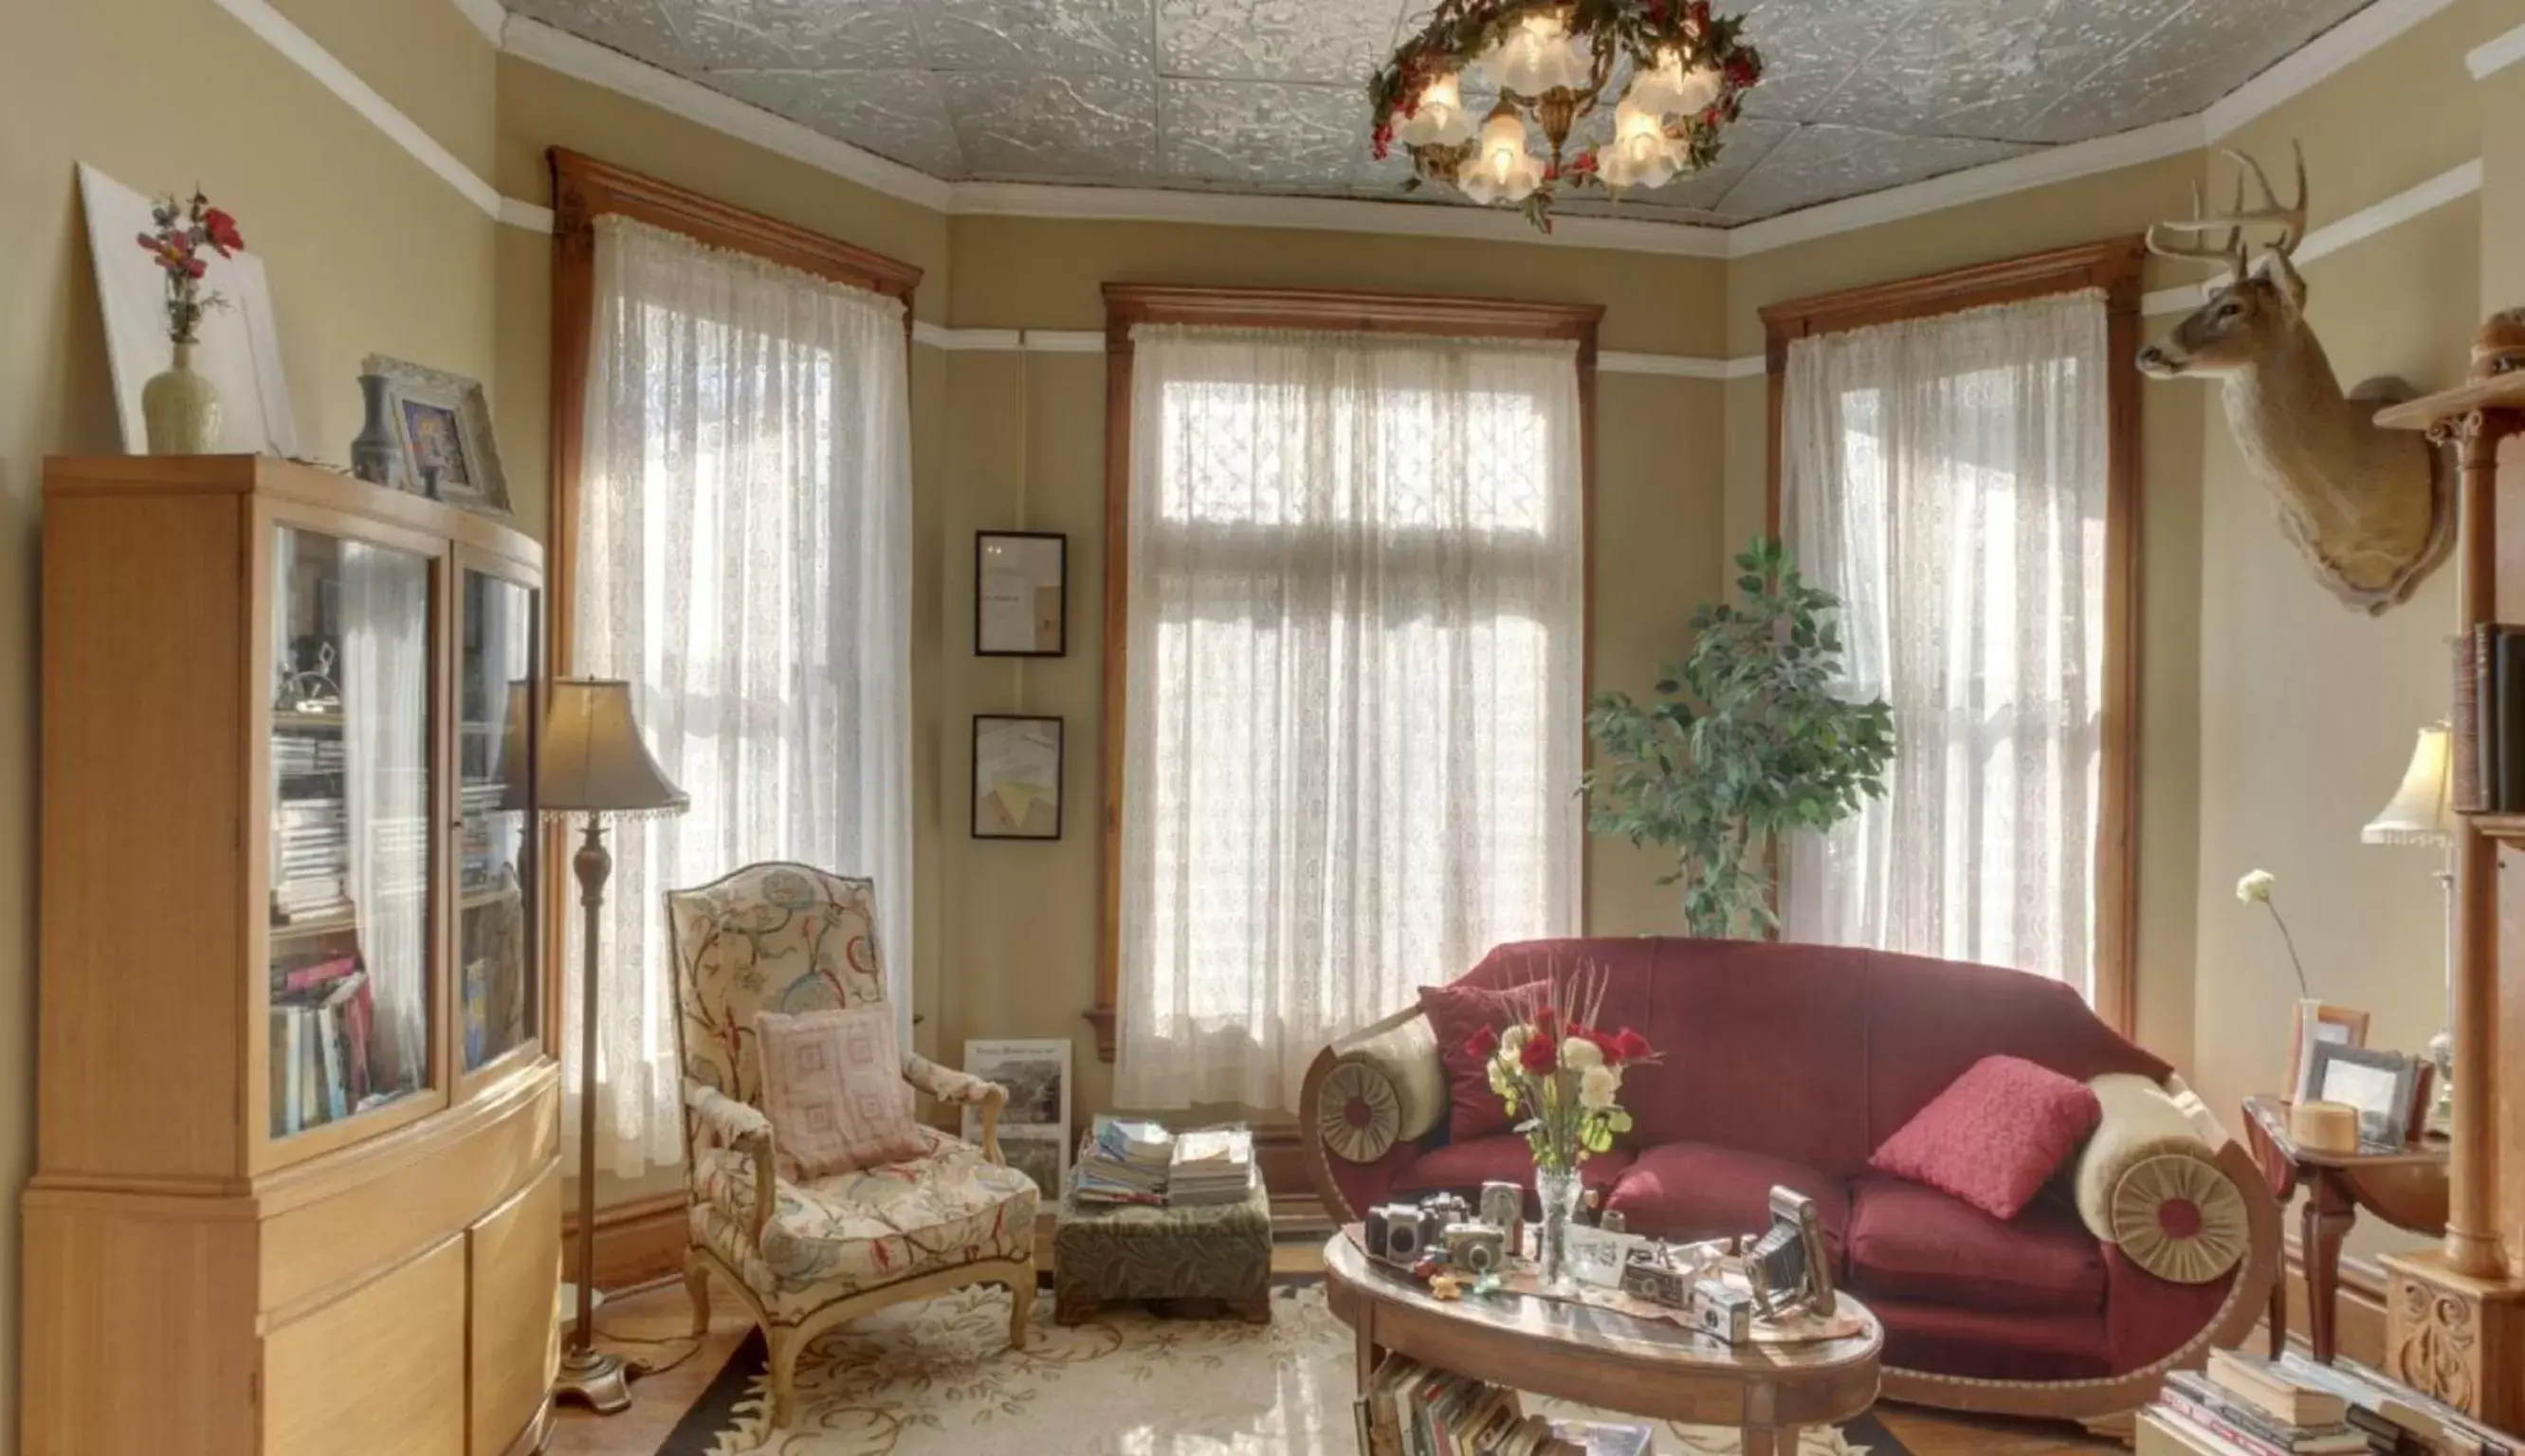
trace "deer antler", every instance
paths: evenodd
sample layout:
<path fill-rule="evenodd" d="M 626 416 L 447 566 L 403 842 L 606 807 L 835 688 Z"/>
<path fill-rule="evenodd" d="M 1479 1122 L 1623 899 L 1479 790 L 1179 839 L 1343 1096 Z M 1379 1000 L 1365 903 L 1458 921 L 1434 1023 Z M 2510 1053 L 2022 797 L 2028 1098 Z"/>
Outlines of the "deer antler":
<path fill-rule="evenodd" d="M 2169 219 L 2149 225 L 2145 243 L 2151 252 L 2162 257 L 2223 262 L 2228 267 L 2234 281 L 2242 282 L 2247 272 L 2248 261 L 2243 240 L 2244 179 L 2240 173 L 2237 182 L 2237 199 L 2232 213 L 2212 216 L 2204 214 L 2203 189 L 2197 181 L 2193 186 L 2194 217 L 2189 219 Z M 2221 227 L 2228 229 L 2224 240 L 2214 245 L 2179 242 L 2171 235 L 2175 233 L 2203 233 Z"/>
<path fill-rule="evenodd" d="M 2205 220 L 2242 226 L 2273 222 L 2282 225 L 2281 239 L 2270 246 L 2284 257 L 2291 255 L 2304 234 L 2307 212 L 2307 179 L 2302 145 L 2293 140 L 2296 188 L 2295 202 L 2281 205 L 2263 169 L 2253 158 L 2229 148 L 2218 149 L 2250 173 L 2262 201 L 2252 211 L 2244 210 L 2241 200 L 2243 174 L 2239 178 L 2240 203 L 2234 215 Z"/>

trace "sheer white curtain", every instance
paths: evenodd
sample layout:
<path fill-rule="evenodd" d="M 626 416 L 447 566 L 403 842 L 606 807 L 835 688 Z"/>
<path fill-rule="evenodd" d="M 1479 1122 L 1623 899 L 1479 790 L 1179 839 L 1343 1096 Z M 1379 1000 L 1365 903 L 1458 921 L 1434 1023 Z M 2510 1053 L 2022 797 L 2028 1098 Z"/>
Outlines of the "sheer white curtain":
<path fill-rule="evenodd" d="M 1800 836 L 1789 851 L 1786 926 L 1791 937 L 2017 966 L 2092 991 L 2103 668 L 2105 514 L 2108 470 L 2107 324 L 2103 294 L 2091 291 L 1792 341 L 1782 420 L 1784 525 L 1805 572 L 1844 601 L 1852 692 L 1892 702 L 1897 743 L 1885 797 L 1827 836 Z"/>
<path fill-rule="evenodd" d="M 572 673 L 629 679 L 637 717 L 661 765 L 693 801 L 683 817 L 617 824 L 600 948 L 599 1117 L 601 1165 L 623 1177 L 681 1156 L 670 972 L 661 896 L 763 858 L 790 858 L 875 880 L 887 990 L 909 1045 L 912 866 L 909 793 L 910 492 L 904 321 L 898 302 L 609 215 L 596 223 L 594 318 L 576 534 Z M 577 1004 L 579 915 L 569 913 L 566 1006 Z"/>
<path fill-rule="evenodd" d="M 1579 921 L 1584 600 L 1579 399 L 1572 346 L 1141 325 L 1134 335 L 1117 1099 L 1151 1109 L 1208 1100 L 1294 1108 L 1306 1064 L 1327 1040 L 1398 1009 L 1419 987 L 1455 977 L 1500 941 L 1573 932 Z"/>

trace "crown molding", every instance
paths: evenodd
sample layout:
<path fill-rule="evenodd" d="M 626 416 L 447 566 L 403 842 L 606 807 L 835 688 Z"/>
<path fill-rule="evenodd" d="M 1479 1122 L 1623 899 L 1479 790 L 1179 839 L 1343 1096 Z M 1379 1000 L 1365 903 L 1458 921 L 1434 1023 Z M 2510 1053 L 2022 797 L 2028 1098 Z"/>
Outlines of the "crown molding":
<path fill-rule="evenodd" d="M 2278 62 L 2201 114 L 2206 141 L 2216 142 L 2447 9 L 2455 0 L 2379 0 Z"/>
<path fill-rule="evenodd" d="M 2525 61 L 2525 24 L 2520 25 L 2471 50 L 2466 57 L 2467 69 L 2476 80 L 2484 79 L 2509 67 Z"/>
<path fill-rule="evenodd" d="M 504 28 L 503 51 L 550 70 L 649 104 L 677 117 L 889 195 L 938 211 L 949 211 L 953 185 L 632 58 L 527 18 L 512 14 Z"/>
<path fill-rule="evenodd" d="M 491 218 L 500 218 L 504 202 L 499 192 L 421 127 L 265 0 L 214 0 L 219 5 L 310 76 L 364 117 L 421 165 L 440 177 Z"/>
<path fill-rule="evenodd" d="M 503 44 L 503 31 L 510 16 L 500 0 L 451 0 L 456 9 L 496 48 Z"/>
<path fill-rule="evenodd" d="M 2483 161 L 2475 159 L 2436 175 L 2416 185 L 2308 232 L 2292 255 L 2293 263 L 2308 264 L 2483 190 L 2485 175 Z M 2205 303 L 2211 284 L 2204 282 L 2156 290 L 2143 297 L 2142 312 L 2150 315 L 2188 312 Z"/>
<path fill-rule="evenodd" d="M 549 235 L 555 231 L 555 214 L 551 208 L 515 198 L 502 197 L 498 218 L 502 223 L 525 230 Z"/>
<path fill-rule="evenodd" d="M 1600 352 L 1597 363 L 1599 372 L 1651 375 L 1705 380 L 1729 380 L 1762 376 L 1766 370 L 1766 361 L 1760 354 L 1737 359 L 1716 359 L 1613 351 Z"/>

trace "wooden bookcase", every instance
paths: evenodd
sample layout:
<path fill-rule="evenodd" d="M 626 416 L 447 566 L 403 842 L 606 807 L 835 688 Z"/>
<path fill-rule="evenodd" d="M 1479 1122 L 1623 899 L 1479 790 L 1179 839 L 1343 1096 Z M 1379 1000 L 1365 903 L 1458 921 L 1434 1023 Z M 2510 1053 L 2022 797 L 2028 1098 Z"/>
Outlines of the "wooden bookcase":
<path fill-rule="evenodd" d="M 535 823 L 530 758 L 544 691 L 541 551 L 524 535 L 447 506 L 270 458 L 129 458 L 51 460 L 45 474 L 37 1168 L 24 1196 L 23 1449 L 36 1456 L 119 1453 L 498 1456 L 538 1446 L 548 1424 L 560 1261 L 557 1076 L 539 926 L 542 836 Z"/>

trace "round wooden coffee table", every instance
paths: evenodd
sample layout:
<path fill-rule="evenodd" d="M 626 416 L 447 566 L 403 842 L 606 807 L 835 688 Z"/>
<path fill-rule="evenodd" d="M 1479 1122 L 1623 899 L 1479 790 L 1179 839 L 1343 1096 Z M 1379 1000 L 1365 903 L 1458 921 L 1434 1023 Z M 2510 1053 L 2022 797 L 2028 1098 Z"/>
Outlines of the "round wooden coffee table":
<path fill-rule="evenodd" d="M 1639 1319 L 1574 1302 L 1516 1295 L 1439 1300 L 1414 1281 L 1374 1262 L 1347 1230 L 1334 1235 L 1323 1249 L 1329 1308 L 1357 1334 L 1357 1376 L 1363 1393 L 1385 1351 L 1395 1351 L 1429 1366 L 1513 1388 L 1650 1419 L 1739 1429 L 1745 1456 L 1795 1456 L 1801 1428 L 1837 1425 L 1868 1411 L 1879 1390 L 1882 1327 L 1870 1311 L 1845 1293 L 1838 1305 L 1859 1316 L 1865 1327 L 1858 1335 L 1804 1345 L 1728 1345 L 1666 1322 Z"/>

